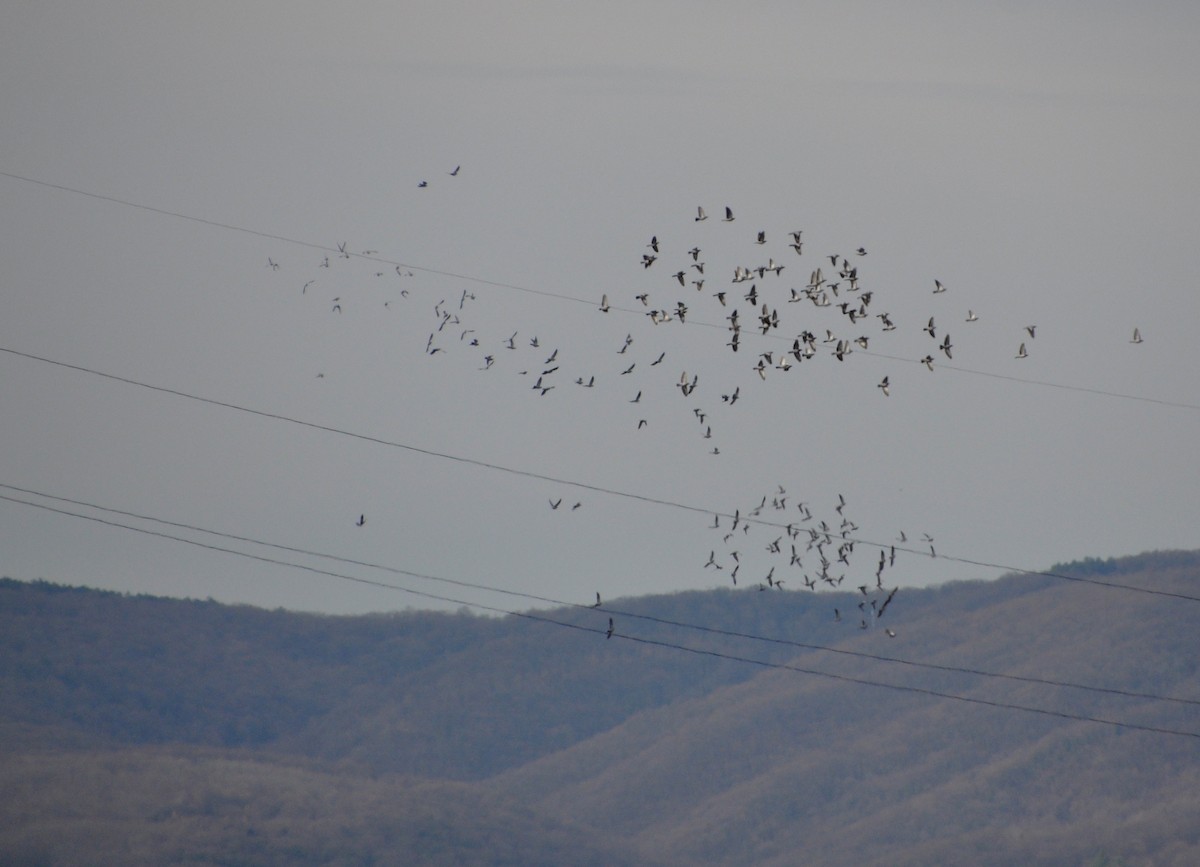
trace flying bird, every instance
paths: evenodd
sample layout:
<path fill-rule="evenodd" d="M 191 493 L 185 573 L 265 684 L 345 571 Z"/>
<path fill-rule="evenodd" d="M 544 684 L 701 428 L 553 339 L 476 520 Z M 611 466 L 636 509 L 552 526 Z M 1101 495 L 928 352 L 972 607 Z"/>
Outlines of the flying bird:
<path fill-rule="evenodd" d="M 702 221 L 707 219 L 707 216 L 702 206 L 697 208 L 697 216 L 695 217 L 695 221 Z"/>
<path fill-rule="evenodd" d="M 933 291 L 935 295 L 946 291 L 946 288 L 939 280 L 935 279 L 935 287 Z"/>
<path fill-rule="evenodd" d="M 609 300 L 608 302 L 607 294 L 602 294 L 602 298 L 599 310 L 606 313 L 610 311 Z"/>
<path fill-rule="evenodd" d="M 732 211 L 730 207 L 726 206 L 725 210 L 725 214 L 724 221 L 729 222 L 734 220 L 734 216 Z"/>
<path fill-rule="evenodd" d="M 1015 357 L 1019 359 L 1027 358 L 1026 343 L 1021 343 L 1018 350 L 1017 354 Z"/>
<path fill-rule="evenodd" d="M 448 173 L 451 176 L 457 176 L 460 170 L 461 166 L 456 166 L 453 170 Z"/>
<path fill-rule="evenodd" d="M 881 389 L 885 396 L 890 396 L 889 385 L 889 377 L 885 376 L 878 386 Z"/>
<path fill-rule="evenodd" d="M 606 634 L 606 639 L 610 639 L 614 633 L 614 627 L 615 629 L 613 618 L 610 617 Z"/>
<path fill-rule="evenodd" d="M 1139 344 L 1143 342 L 1139 329 L 1136 326 L 1133 331 L 1133 335 L 1130 342 L 1135 344 Z"/>
<path fill-rule="evenodd" d="M 356 522 L 356 526 L 360 527 L 365 525 L 366 521 L 365 520 L 365 515 L 361 514 Z"/>

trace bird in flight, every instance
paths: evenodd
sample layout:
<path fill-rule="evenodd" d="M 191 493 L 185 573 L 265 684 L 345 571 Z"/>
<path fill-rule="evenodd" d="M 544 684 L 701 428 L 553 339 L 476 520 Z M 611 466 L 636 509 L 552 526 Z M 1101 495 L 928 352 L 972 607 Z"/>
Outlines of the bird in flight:
<path fill-rule="evenodd" d="M 610 639 L 614 633 L 614 629 L 615 627 L 614 623 L 613 618 L 610 617 L 606 634 L 606 639 Z"/>
<path fill-rule="evenodd" d="M 457 176 L 460 170 L 461 166 L 456 166 L 453 170 L 448 173 L 451 176 Z"/>
<path fill-rule="evenodd" d="M 695 221 L 702 221 L 707 219 L 707 216 L 702 206 L 697 208 L 697 216 L 695 217 Z"/>
<path fill-rule="evenodd" d="M 610 308 L 608 299 L 607 294 L 602 294 L 602 298 L 599 310 L 606 313 L 609 312 Z"/>
<path fill-rule="evenodd" d="M 732 211 L 730 207 L 726 206 L 725 210 L 725 214 L 724 221 L 729 222 L 734 221 L 734 216 Z"/>
<path fill-rule="evenodd" d="M 946 287 L 939 280 L 935 279 L 935 287 L 933 291 L 935 295 L 946 291 Z"/>
<path fill-rule="evenodd" d="M 1143 342 L 1139 329 L 1136 326 L 1133 331 L 1133 335 L 1130 342 L 1135 344 L 1139 344 Z"/>
<path fill-rule="evenodd" d="M 365 520 L 365 515 L 361 514 L 356 522 L 356 526 L 360 527 L 365 525 L 366 521 Z"/>
<path fill-rule="evenodd" d="M 886 397 L 890 395 L 889 386 L 889 377 L 885 376 L 878 386 Z"/>
<path fill-rule="evenodd" d="M 1015 357 L 1020 359 L 1027 357 L 1026 343 L 1021 343 L 1018 350 L 1017 354 Z"/>

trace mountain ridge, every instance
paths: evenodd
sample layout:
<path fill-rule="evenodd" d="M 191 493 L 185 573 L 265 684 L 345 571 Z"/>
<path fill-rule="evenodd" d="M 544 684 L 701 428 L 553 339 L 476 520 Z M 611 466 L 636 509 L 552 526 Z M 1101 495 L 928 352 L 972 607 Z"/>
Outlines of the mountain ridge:
<path fill-rule="evenodd" d="M 356 863 L 405 846 L 415 863 L 510 863 L 480 853 L 489 834 L 517 840 L 533 863 L 555 863 L 574 836 L 580 863 L 843 864 L 1084 864 L 1109 855 L 1130 864 L 1191 864 L 1200 854 L 1200 706 L 1033 681 L 1038 679 L 1200 701 L 1200 646 L 1187 602 L 1041 575 L 1011 576 L 901 591 L 884 619 L 897 636 L 832 619 L 833 606 L 854 611 L 856 593 L 702 591 L 535 612 L 570 628 L 524 618 L 417 612 L 346 619 L 0 580 L 0 765 L 24 794 L 8 806 L 39 800 L 54 807 L 41 823 L 11 813 L 0 833 L 0 855 L 59 853 L 53 841 L 78 839 L 79 815 L 104 816 L 105 803 L 70 786 L 71 773 L 103 765 L 150 793 L 169 764 L 223 805 L 222 778 L 206 766 L 234 768 L 276 805 L 273 819 L 243 799 L 162 832 L 136 797 L 118 821 L 154 852 L 186 852 L 188 839 L 205 851 L 252 859 L 310 847 L 315 863 Z M 1114 561 L 1086 560 L 1051 570 L 1191 595 L 1200 587 L 1200 552 L 1154 552 Z M 366 842 L 358 849 L 297 842 L 297 819 L 332 790 L 345 791 L 361 819 L 339 818 Z M 421 824 L 395 825 L 382 805 L 416 794 L 430 805 Z M 611 615 L 618 633 L 606 641 L 603 625 Z M 246 848 L 246 828 L 263 835 Z M 1133 727 L 1197 733 L 1195 738 Z M 452 808 L 470 800 L 475 816 Z"/>

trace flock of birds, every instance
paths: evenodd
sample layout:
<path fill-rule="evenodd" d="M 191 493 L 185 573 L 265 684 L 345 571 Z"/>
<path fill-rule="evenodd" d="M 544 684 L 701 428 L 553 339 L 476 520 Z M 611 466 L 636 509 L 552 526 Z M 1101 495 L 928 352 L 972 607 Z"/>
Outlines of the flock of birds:
<path fill-rule="evenodd" d="M 726 573 L 734 586 L 739 586 L 738 577 L 751 546 L 768 554 L 769 569 L 748 585 L 759 591 L 785 590 L 785 583 L 799 582 L 804 588 L 814 591 L 823 585 L 838 590 L 852 574 L 852 559 L 859 544 L 856 535 L 860 528 L 847 513 L 848 502 L 841 493 L 831 515 L 815 515 L 809 503 L 804 501 L 789 502 L 788 491 L 781 485 L 746 510 L 735 508 L 731 515 L 714 514 L 710 529 L 721 535 L 721 554 L 716 547 L 711 549 L 703 568 Z M 861 572 L 851 581 L 862 598 L 857 603 L 859 629 L 871 629 L 882 616 L 898 592 L 899 586 L 885 587 L 884 572 L 895 566 L 897 549 L 894 544 L 880 549 L 869 579 Z M 840 608 L 834 607 L 833 618 L 838 623 L 850 621 Z M 936 556 L 931 535 L 922 534 L 932 556 Z M 903 545 L 910 540 L 902 530 L 897 541 Z M 763 543 L 763 528 L 774 537 Z M 885 633 L 893 639 L 897 634 L 888 627 Z"/>
<path fill-rule="evenodd" d="M 558 342 L 518 329 L 498 332 L 491 320 L 476 321 L 472 314 L 476 296 L 469 288 L 433 303 L 423 350 L 425 357 L 474 352 L 479 372 L 509 371 L 524 378 L 526 392 L 541 399 L 560 389 L 597 389 L 616 394 L 630 407 L 629 424 L 637 431 L 649 428 L 652 415 L 643 400 L 652 383 L 659 392 L 666 377 L 678 391 L 708 454 L 722 454 L 714 429 L 756 385 L 824 359 L 841 363 L 857 352 L 868 353 L 903 327 L 926 334 L 926 351 L 914 360 L 930 370 L 954 357 L 958 336 L 952 338 L 947 322 L 960 323 L 967 332 L 980 319 L 973 309 L 955 311 L 949 286 L 934 278 L 929 290 L 930 311 L 908 326 L 890 312 L 887 295 L 875 289 L 860 271 L 868 251 L 860 245 L 847 255 L 832 252 L 797 270 L 797 262 L 808 262 L 802 229 L 783 232 L 785 253 L 767 253 L 770 233 L 756 229 L 747 238 L 758 254 L 740 263 L 712 263 L 698 242 L 669 249 L 652 234 L 639 257 L 641 282 L 620 299 L 601 294 L 598 312 L 642 313 L 641 322 L 610 348 L 612 361 L 600 369 L 575 362 Z M 726 573 L 734 586 L 764 590 L 840 588 L 848 578 L 860 594 L 857 617 L 834 608 L 834 619 L 870 629 L 889 607 L 898 589 L 885 587 L 883 572 L 895 565 L 896 547 L 880 548 L 868 571 L 851 570 L 858 527 L 845 513 L 847 503 L 841 495 L 832 515 L 814 515 L 807 502 L 789 502 L 785 488 L 780 485 L 749 508 L 715 515 L 711 528 L 722 535 L 722 544 L 711 549 L 702 569 Z M 732 389 L 703 386 L 698 373 L 670 363 L 667 350 L 647 336 L 656 328 L 699 320 L 710 326 L 720 320 L 734 382 Z M 754 542 L 774 558 L 768 570 L 749 582 L 737 583 L 753 528 Z M 332 260 L 327 254 L 317 267 L 330 270 L 338 259 L 377 257 L 377 250 L 352 251 L 340 242 Z M 1038 326 L 1026 325 L 1014 357 L 1028 359 Z M 567 503 L 560 497 L 548 500 L 551 511 L 574 512 L 583 506 L 582 501 Z M 395 264 L 393 273 L 404 281 L 399 296 L 409 300 L 411 271 Z M 885 375 L 876 386 L 885 398 L 891 396 L 894 383 Z M 328 300 L 332 315 L 344 312 L 340 294 Z M 705 224 L 710 216 L 699 206 L 692 223 Z M 726 207 L 720 223 L 735 224 L 733 209 Z M 764 544 L 757 538 L 765 526 L 775 537 Z M 784 271 L 802 273 L 801 281 L 784 279 Z M 1130 343 L 1142 343 L 1140 331 L 1134 327 Z M 305 282 L 300 292 L 306 295 L 318 280 Z M 929 534 L 923 534 L 931 556 L 936 556 Z M 268 267 L 278 272 L 279 263 L 269 258 Z M 389 270 L 377 270 L 374 277 L 388 277 Z M 461 166 L 446 173 L 457 178 Z"/>

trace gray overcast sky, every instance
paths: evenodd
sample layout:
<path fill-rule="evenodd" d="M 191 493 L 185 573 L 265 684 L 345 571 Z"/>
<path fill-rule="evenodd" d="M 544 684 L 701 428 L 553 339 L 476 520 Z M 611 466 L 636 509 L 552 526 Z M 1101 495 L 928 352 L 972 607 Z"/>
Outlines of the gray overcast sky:
<path fill-rule="evenodd" d="M 1196 226 L 1200 225 L 1200 8 L 1190 3 L 649 3 L 20 3 L 0 14 L 0 347 L 428 451 L 560 479 L 557 483 L 206 404 L 0 352 L 0 483 L 289 546 L 562 600 L 728 585 L 737 549 L 745 587 L 772 569 L 793 588 L 821 567 L 799 538 L 803 568 L 767 548 L 780 531 L 758 526 L 726 543 L 712 516 L 769 502 L 761 517 L 782 523 L 854 520 L 859 547 L 832 571 L 858 583 L 873 576 L 880 542 L 933 535 L 939 558 L 902 551 L 884 580 L 905 585 L 1001 574 L 961 559 L 1036 569 L 1073 558 L 1196 546 L 1200 495 Z M 433 606 L 434 601 L 223 554 L 0 500 L 0 574 L 337 613 Z M 528 601 L 181 532 L 191 538 L 501 608 L 529 608 Z M 872 292 L 867 319 L 786 299 L 836 252 L 859 268 L 859 292 L 843 284 L 834 304 Z M 773 366 L 805 329 L 817 334 L 817 355 L 784 372 Z M 773 260 L 786 270 L 756 278 L 757 308 L 732 275 Z M 7 490 L 1 494 L 163 531 L 161 527 Z M 870 338 L 839 363 L 823 340 L 828 329 L 839 339 Z M 643 311 L 688 305 L 687 322 L 653 325 Z M 198 222 L 32 183 L 32 179 L 203 220 Z M 571 482 L 692 506 L 700 513 L 574 486 Z M 754 327 L 765 300 L 781 321 L 766 338 Z M 745 327 L 735 355 L 725 319 L 736 306 Z M 688 250 L 696 246 L 706 269 L 698 292 Z M 642 268 L 651 236 L 659 238 L 659 260 Z M 804 230 L 802 255 L 789 248 L 789 231 Z M 773 353 L 764 379 L 753 369 L 761 352 Z M 688 396 L 677 387 L 682 373 L 699 378 Z M 784 511 L 769 506 L 780 485 L 788 492 Z M 353 258 L 325 253 L 344 241 Z M 937 347 L 949 332 L 953 360 Z"/>

